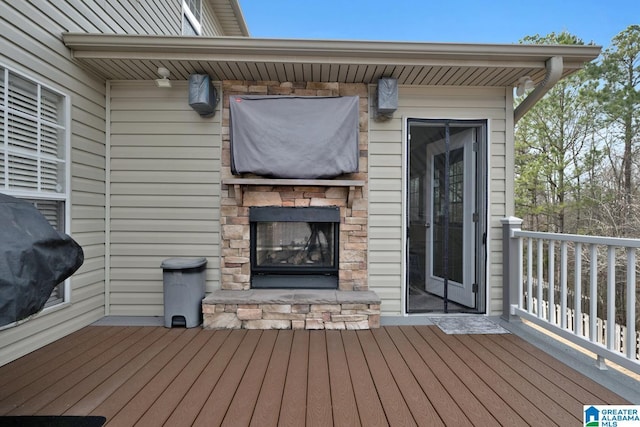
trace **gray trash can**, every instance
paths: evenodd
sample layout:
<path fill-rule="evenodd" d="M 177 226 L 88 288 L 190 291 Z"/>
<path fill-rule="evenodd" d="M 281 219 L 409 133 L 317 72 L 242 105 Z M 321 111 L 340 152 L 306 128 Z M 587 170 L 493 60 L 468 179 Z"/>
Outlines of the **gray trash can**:
<path fill-rule="evenodd" d="M 191 328 L 200 325 L 202 321 L 202 315 L 201 302 L 205 295 L 205 268 L 207 261 L 205 257 L 200 258 L 172 258 L 164 260 L 161 265 L 163 272 L 164 306 L 164 315 L 165 327 L 171 328 L 174 324 Z"/>

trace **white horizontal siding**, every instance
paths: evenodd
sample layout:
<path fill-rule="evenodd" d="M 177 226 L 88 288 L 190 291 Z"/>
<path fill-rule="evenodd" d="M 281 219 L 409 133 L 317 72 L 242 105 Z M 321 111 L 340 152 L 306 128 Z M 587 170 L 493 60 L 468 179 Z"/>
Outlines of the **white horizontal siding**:
<path fill-rule="evenodd" d="M 490 151 L 490 171 L 489 246 L 491 251 L 488 268 L 490 275 L 488 286 L 489 302 L 488 310 L 490 314 L 498 314 L 502 307 L 501 278 L 501 225 L 499 220 L 506 215 L 513 203 L 512 196 L 507 197 L 509 189 L 507 177 L 513 174 L 506 169 L 508 162 L 505 143 L 513 138 L 506 131 L 511 125 L 506 122 L 507 106 L 511 101 L 505 88 L 412 87 L 403 85 L 399 89 L 398 109 L 391 120 L 378 122 L 372 119 L 369 123 L 369 286 L 382 297 L 382 315 L 400 315 L 405 311 L 402 306 L 403 278 L 403 218 L 404 212 L 402 203 L 403 185 L 403 118 L 452 119 L 473 119 L 488 120 Z"/>
<path fill-rule="evenodd" d="M 188 87 L 186 82 L 174 82 L 172 89 L 159 89 L 151 82 L 113 82 L 111 88 L 110 234 L 109 313 L 113 315 L 152 315 L 159 316 L 163 314 L 163 285 L 161 264 L 164 259 L 175 257 L 204 257 L 208 260 L 206 274 L 207 290 L 211 291 L 219 286 L 219 249 L 220 163 L 221 126 L 219 112 L 212 118 L 202 118 L 188 106 Z"/>

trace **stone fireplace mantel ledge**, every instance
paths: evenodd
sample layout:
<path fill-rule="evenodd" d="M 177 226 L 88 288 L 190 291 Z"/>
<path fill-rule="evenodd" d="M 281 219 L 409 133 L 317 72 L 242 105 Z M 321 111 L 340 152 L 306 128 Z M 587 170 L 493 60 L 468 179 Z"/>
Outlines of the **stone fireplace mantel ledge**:
<path fill-rule="evenodd" d="M 208 329 L 362 329 L 379 328 L 381 299 L 374 291 L 356 291 L 293 289 L 251 289 L 249 290 L 217 290 L 207 296 L 202 302 L 204 321 L 204 327 Z"/>
<path fill-rule="evenodd" d="M 222 184 L 233 186 L 236 200 L 238 206 L 242 206 L 243 200 L 243 186 L 314 186 L 337 187 L 349 187 L 349 192 L 347 202 L 347 207 L 352 207 L 356 187 L 362 187 L 366 184 L 364 180 L 334 179 L 295 179 L 273 178 L 222 178 Z"/>

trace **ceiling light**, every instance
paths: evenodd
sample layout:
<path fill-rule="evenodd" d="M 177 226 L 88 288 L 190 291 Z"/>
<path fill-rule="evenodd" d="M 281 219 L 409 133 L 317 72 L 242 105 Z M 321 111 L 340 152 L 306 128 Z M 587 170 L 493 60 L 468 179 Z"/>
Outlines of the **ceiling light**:
<path fill-rule="evenodd" d="M 170 72 L 167 68 L 163 67 L 158 67 L 157 72 L 158 74 L 161 78 L 155 80 L 156 84 L 157 87 L 162 88 L 171 88 L 172 85 L 170 80 L 167 78 L 170 76 Z"/>
<path fill-rule="evenodd" d="M 523 76 L 518 79 L 518 83 L 516 87 L 516 96 L 520 96 L 524 95 L 525 91 L 531 89 L 535 87 L 535 85 L 532 79 L 528 76 Z"/>

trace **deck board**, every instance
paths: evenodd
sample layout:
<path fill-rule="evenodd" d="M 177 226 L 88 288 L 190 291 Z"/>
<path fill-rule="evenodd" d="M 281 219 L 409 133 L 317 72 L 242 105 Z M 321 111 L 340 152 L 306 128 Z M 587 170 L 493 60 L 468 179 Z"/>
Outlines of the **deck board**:
<path fill-rule="evenodd" d="M 385 329 L 380 329 L 372 331 L 377 344 L 382 352 L 389 367 L 392 377 L 398 386 L 403 398 L 410 410 L 415 421 L 428 421 L 429 425 L 434 426 L 444 425 L 433 406 L 427 397 L 423 392 L 408 366 L 403 360 L 403 356 L 395 346 Z"/>
<path fill-rule="evenodd" d="M 434 326 L 385 327 L 370 331 L 207 331 L 199 328 L 125 327 L 90 326 L 0 368 L 0 415 L 103 415 L 109 427 L 124 425 L 184 426 L 197 425 L 271 426 L 332 425 L 342 426 L 375 425 L 528 425 L 539 424 L 580 425 L 583 404 L 629 404 L 625 400 L 514 335 L 447 335 Z"/>
<path fill-rule="evenodd" d="M 26 415 L 30 413 L 35 413 L 43 406 L 73 385 L 77 378 L 88 375 L 93 371 L 103 365 L 109 358 L 118 356 L 128 346 L 148 332 L 138 328 L 126 328 L 104 341 L 82 353 L 72 348 L 68 350 L 74 357 L 64 364 L 60 364 L 58 369 L 39 370 L 39 379 L 24 387 L 12 396 L 14 409 L 7 411 L 7 415 Z M 4 409 L 3 400 L 0 404 L 0 411 Z"/>
<path fill-rule="evenodd" d="M 208 426 L 217 426 L 221 424 L 232 401 L 248 364 L 261 337 L 263 331 L 251 330 L 247 333 L 230 362 L 227 366 L 219 380 L 209 396 L 193 425 Z"/>
<path fill-rule="evenodd" d="M 553 425 L 553 420 L 546 415 L 545 411 L 541 410 L 535 406 L 513 386 L 497 372 L 493 370 L 490 363 L 486 363 L 478 354 L 478 350 L 481 350 L 481 346 L 476 344 L 474 340 L 467 339 L 456 336 L 455 339 L 449 340 L 448 344 L 452 351 L 460 357 L 463 362 L 485 382 L 500 396 L 510 396 L 509 402 L 514 411 L 529 425 Z"/>
<path fill-rule="evenodd" d="M 296 330 L 294 333 L 288 369 L 286 373 L 285 386 L 280 411 L 280 416 L 278 422 L 279 426 L 299 426 L 304 425 L 306 418 L 307 380 L 309 366 L 308 361 L 309 331 Z"/>
<path fill-rule="evenodd" d="M 527 364 L 532 369 L 537 372 L 540 379 L 544 379 L 550 383 L 563 390 L 572 389 L 572 393 L 567 396 L 567 404 L 573 404 L 582 405 L 582 402 L 588 402 L 596 404 L 606 404 L 606 401 L 597 397 L 587 389 L 577 384 L 569 377 L 562 372 L 566 370 L 550 361 L 547 363 L 542 362 L 534 353 L 533 349 L 527 351 L 517 346 L 510 346 L 507 348 L 492 340 L 495 347 L 499 347 L 509 352 L 512 357 Z"/>
<path fill-rule="evenodd" d="M 333 414 L 333 422 L 335 426 L 350 427 L 357 427 L 361 425 L 347 363 L 346 355 L 342 338 L 340 331 L 327 331 L 326 334 L 328 361 Z"/>
<path fill-rule="evenodd" d="M 459 377 L 453 368 L 448 365 L 448 360 L 444 359 L 439 355 L 437 347 L 433 348 L 433 343 L 427 342 L 420 333 L 424 328 L 406 327 L 400 327 L 415 347 L 423 360 L 443 385 L 452 398 L 456 406 L 441 409 L 441 412 L 461 410 L 471 421 L 475 425 L 497 425 L 497 421 L 478 398 L 482 397 L 470 391 Z"/>
<path fill-rule="evenodd" d="M 278 423 L 284 390 L 287 371 L 293 338 L 293 331 L 289 330 L 283 330 L 278 332 L 278 336 L 275 343 L 263 382 L 250 425 L 257 427 L 275 427 Z"/>
<path fill-rule="evenodd" d="M 67 360 L 73 357 L 73 353 L 68 351 L 69 348 L 74 348 L 81 352 L 83 352 L 95 345 L 99 340 L 108 338 L 109 334 L 115 334 L 119 329 L 106 327 L 104 331 L 94 328 L 84 328 L 74 334 L 68 335 L 42 348 L 40 352 L 32 352 L 18 359 L 12 363 L 12 369 L 0 378 L 0 401 L 4 396 L 4 392 L 12 389 L 4 388 L 5 384 L 9 384 L 18 379 L 22 385 L 26 385 L 30 382 L 29 378 L 38 378 L 42 375 L 41 368 L 47 373 L 50 362 L 54 360 Z"/>
<path fill-rule="evenodd" d="M 306 426 L 325 426 L 333 424 L 333 419 L 331 407 L 331 403 L 329 371 L 326 340 L 325 334 L 310 334 L 309 345 L 309 362 L 307 392 L 307 403 Z"/>
<path fill-rule="evenodd" d="M 501 397 L 481 378 L 479 374 L 461 359 L 457 352 L 453 351 L 450 346 L 450 342 L 455 341 L 455 336 L 445 334 L 437 328 L 431 329 L 422 329 L 420 333 L 426 341 L 430 342 L 438 348 L 438 352 L 469 390 L 473 390 L 480 402 L 497 420 L 499 424 L 513 426 L 526 426 L 527 424 L 517 412 L 510 406 L 505 406 Z"/>
<path fill-rule="evenodd" d="M 112 377 L 118 372 L 124 369 L 128 361 L 134 360 L 149 347 L 159 340 L 162 335 L 162 331 L 154 330 L 149 333 L 145 330 L 139 331 L 144 334 L 140 340 L 136 336 L 132 336 L 132 340 L 127 343 L 128 347 L 124 348 L 127 357 L 113 357 L 106 363 L 100 367 L 87 372 L 83 375 L 71 375 L 64 379 L 69 383 L 64 392 L 56 391 L 52 394 L 54 399 L 37 411 L 37 415 L 46 415 L 52 413 L 64 412 L 70 407 L 78 403 L 79 397 L 90 393 L 96 388 Z M 77 381 L 71 382 L 74 377 Z M 63 384 L 63 381 L 55 385 Z"/>
<path fill-rule="evenodd" d="M 428 365 L 425 363 L 417 349 L 411 343 L 406 335 L 398 328 L 385 328 L 405 362 L 419 384 L 425 396 L 432 404 L 441 421 L 446 425 L 467 426 L 472 425 L 468 418 L 458 407 L 455 401 L 445 388 L 446 384 L 442 384 Z M 434 420 L 429 419 L 429 422 L 438 423 L 438 419 Z"/>
<path fill-rule="evenodd" d="M 572 415 L 571 410 L 562 405 L 566 400 L 557 400 L 564 392 L 556 387 L 551 389 L 539 388 L 538 384 L 537 373 L 531 370 L 528 366 L 527 369 L 516 369 L 517 366 L 526 366 L 525 364 L 520 362 L 514 366 L 508 361 L 514 359 L 502 359 L 500 355 L 504 352 L 500 349 L 494 349 L 492 341 L 485 336 L 474 336 L 470 338 L 483 344 L 482 349 L 477 352 L 484 355 L 483 360 L 492 366 L 496 372 L 508 381 L 535 406 L 544 412 L 557 423 L 564 425 L 568 425 L 575 424 L 577 415 Z"/>
<path fill-rule="evenodd" d="M 364 331 L 358 335 L 372 377 L 379 397 L 383 406 L 387 420 L 391 425 L 412 426 L 417 425 L 395 381 L 393 376 L 384 359 L 382 354 L 373 337 L 371 331 Z"/>
<path fill-rule="evenodd" d="M 376 392 L 375 385 L 366 362 L 366 360 L 357 335 L 352 333 L 343 333 L 343 341 L 347 357 L 347 363 L 350 374 L 356 402 L 361 422 L 365 426 L 386 425 L 386 417 L 381 403 Z"/>
<path fill-rule="evenodd" d="M 178 403 L 174 403 L 174 410 L 165 425 L 174 426 L 192 426 L 210 395 L 225 371 L 226 368 L 232 359 L 246 335 L 246 331 L 240 331 L 235 331 L 227 337 L 223 346 L 213 355 L 210 362 L 191 388 L 187 393 L 182 396 L 177 396 Z M 223 331 L 216 331 L 215 334 L 218 335 Z"/>
<path fill-rule="evenodd" d="M 226 426 L 249 425 L 251 420 L 266 372 L 268 365 L 277 337 L 277 331 L 273 330 L 268 330 L 263 332 L 257 345 L 250 361 L 245 371 L 232 401 L 226 413 L 222 426 Z"/>
<path fill-rule="evenodd" d="M 163 425 L 171 415 L 175 404 L 176 396 L 184 396 L 194 384 L 212 358 L 224 343 L 228 333 L 219 333 L 221 334 L 209 335 L 208 339 L 189 363 L 175 378 L 172 382 L 153 403 L 140 419 L 139 423 L 143 425 Z"/>
<path fill-rule="evenodd" d="M 605 404 L 612 404 L 618 401 L 619 396 L 606 388 L 598 384 L 594 384 L 591 380 L 578 372 L 574 370 L 567 370 L 565 365 L 561 362 L 553 358 L 549 358 L 548 355 L 538 348 L 512 335 L 507 335 L 502 346 L 508 348 L 513 347 L 513 351 L 517 351 L 521 356 L 523 353 L 517 349 L 521 349 L 529 356 L 534 356 L 547 366 L 551 368 L 558 374 L 562 375 L 592 394 L 593 402 Z M 545 370 L 543 366 L 540 370 Z"/>
<path fill-rule="evenodd" d="M 160 353 L 131 377 L 124 382 L 117 390 L 103 401 L 98 404 L 88 415 L 100 415 L 105 416 L 108 420 L 112 420 L 144 386 L 163 370 L 166 365 L 185 347 L 186 347 L 198 331 L 186 330 L 169 344 L 165 350 Z"/>

